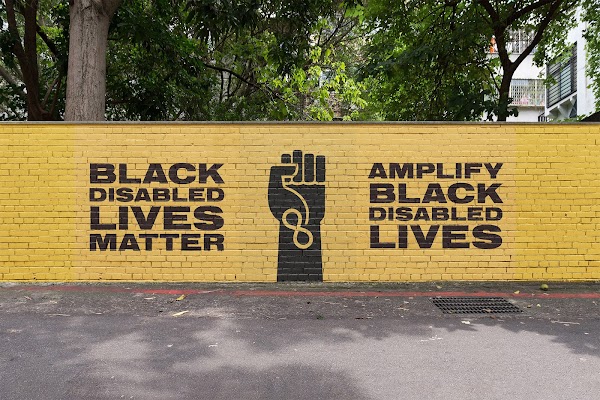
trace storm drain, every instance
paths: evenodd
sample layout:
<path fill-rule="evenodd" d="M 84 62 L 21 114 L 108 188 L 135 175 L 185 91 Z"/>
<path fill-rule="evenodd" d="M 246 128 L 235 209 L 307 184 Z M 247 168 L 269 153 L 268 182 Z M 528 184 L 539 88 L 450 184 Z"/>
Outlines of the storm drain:
<path fill-rule="evenodd" d="M 489 314 L 512 313 L 519 313 L 523 311 L 505 299 L 500 297 L 436 297 L 431 299 L 434 305 L 438 307 L 444 314 Z"/>

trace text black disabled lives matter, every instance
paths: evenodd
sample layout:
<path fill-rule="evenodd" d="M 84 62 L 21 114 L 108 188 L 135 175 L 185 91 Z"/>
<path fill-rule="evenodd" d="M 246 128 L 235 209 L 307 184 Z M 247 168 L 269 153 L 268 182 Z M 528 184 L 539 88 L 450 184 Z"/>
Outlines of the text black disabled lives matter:
<path fill-rule="evenodd" d="M 501 228 L 496 224 L 503 218 L 503 212 L 499 205 L 504 204 L 499 192 L 502 183 L 481 183 L 476 180 L 496 180 L 504 163 L 455 163 L 451 164 L 437 163 L 374 163 L 369 174 L 369 179 L 386 183 L 370 182 L 369 198 L 371 205 L 369 209 L 370 233 L 370 248 L 389 249 L 409 249 L 409 235 L 415 238 L 416 246 L 423 249 L 430 249 L 437 241 L 443 249 L 464 249 L 472 247 L 480 249 L 495 249 L 502 245 Z M 398 222 L 396 237 L 382 237 L 381 226 L 391 221 Z M 424 191 L 419 192 L 414 186 L 414 181 L 425 178 L 439 181 L 430 183 Z"/>
<path fill-rule="evenodd" d="M 159 163 L 149 163 L 142 176 L 133 176 L 128 164 L 90 163 L 90 184 L 89 192 L 90 210 L 90 231 L 102 231 L 106 233 L 90 233 L 90 250 L 137 251 L 167 250 L 198 251 L 224 250 L 224 235 L 214 232 L 225 226 L 220 206 L 205 203 L 218 203 L 224 199 L 225 193 L 219 185 L 224 183 L 218 169 L 224 164 L 205 164 L 177 163 L 165 166 Z M 128 233 L 132 229 L 136 233 Z"/>

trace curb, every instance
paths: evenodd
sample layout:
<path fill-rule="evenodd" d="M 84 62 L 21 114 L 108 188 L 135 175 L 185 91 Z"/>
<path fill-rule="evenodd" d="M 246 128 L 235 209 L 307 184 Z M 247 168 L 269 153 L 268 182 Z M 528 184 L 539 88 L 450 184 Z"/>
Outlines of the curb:
<path fill-rule="evenodd" d="M 567 299 L 600 299 L 600 293 L 596 292 L 571 293 L 559 292 L 547 293 L 488 292 L 484 291 L 469 292 L 463 291 L 392 291 L 388 290 L 376 291 L 359 291 L 337 290 L 326 291 L 294 290 L 255 290 L 221 289 L 210 290 L 177 288 L 173 289 L 151 288 L 130 288 L 103 286 L 54 285 L 50 286 L 17 286 L 0 288 L 2 290 L 47 291 L 77 292 L 86 293 L 135 293 L 165 295 L 213 295 L 237 297 L 374 297 L 489 297 Z"/>

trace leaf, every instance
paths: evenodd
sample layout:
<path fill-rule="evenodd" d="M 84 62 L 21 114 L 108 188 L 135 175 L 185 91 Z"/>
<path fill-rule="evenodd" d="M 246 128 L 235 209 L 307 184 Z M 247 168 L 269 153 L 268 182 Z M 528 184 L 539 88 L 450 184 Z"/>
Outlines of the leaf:
<path fill-rule="evenodd" d="M 186 310 L 184 311 L 183 311 L 175 313 L 171 316 L 176 317 L 177 317 L 185 314 L 189 312 L 190 311 Z"/>

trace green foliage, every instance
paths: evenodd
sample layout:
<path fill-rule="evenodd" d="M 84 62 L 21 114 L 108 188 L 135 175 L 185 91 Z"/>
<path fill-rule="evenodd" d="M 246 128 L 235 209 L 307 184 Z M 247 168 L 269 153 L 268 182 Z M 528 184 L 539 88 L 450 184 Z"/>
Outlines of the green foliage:
<path fill-rule="evenodd" d="M 509 94 L 510 82 L 517 67 L 537 44 L 537 60 L 542 63 L 553 56 L 552 49 L 560 49 L 568 29 L 574 22 L 574 11 L 579 0 L 471 1 L 409 0 L 402 2 L 392 2 L 388 0 L 371 0 L 368 4 L 368 20 L 371 34 L 371 43 L 367 48 L 367 63 L 363 71 L 374 87 L 368 106 L 385 119 L 422 120 L 479 120 L 484 114 L 489 118 L 497 116 L 500 121 L 517 112 L 511 109 Z M 508 45 L 512 31 L 518 30 L 533 34 L 531 45 L 519 54 L 511 54 Z M 498 43 L 493 57 L 488 53 L 492 37 Z"/>
<path fill-rule="evenodd" d="M 368 30 L 373 33 L 366 48 L 367 61 L 361 73 L 371 89 L 367 117 L 389 120 L 468 120 L 479 119 L 484 112 L 493 112 L 493 102 L 486 99 L 493 94 L 494 83 L 485 67 L 494 62 L 487 56 L 486 51 L 491 35 L 470 4 L 456 2 L 451 5 L 442 2 L 415 0 L 404 2 L 391 2 L 384 0 L 369 1 Z"/>
<path fill-rule="evenodd" d="M 38 67 L 39 103 L 48 113 L 50 118 L 59 120 L 64 112 L 65 89 L 67 67 L 69 18 L 69 8 L 67 0 L 40 0 L 37 14 L 38 34 L 36 42 Z M 14 49 L 15 43 L 23 37 L 24 18 L 20 11 L 24 3 L 20 1 L 15 1 L 16 6 L 15 15 L 20 38 L 16 38 L 9 32 L 5 2 L 0 3 L 0 67 L 4 73 L 0 75 L 0 95 L 0 120 L 27 120 L 27 105 L 24 98 L 27 90 L 24 83 L 21 68 Z"/>
<path fill-rule="evenodd" d="M 561 3 L 536 47 L 535 61 L 540 65 L 559 56 L 566 47 L 564 34 L 574 25 L 574 4 L 581 4 L 587 27 L 588 72 L 600 107 L 600 0 L 555 0 L 549 3 L 532 0 L 486 1 L 494 7 L 504 25 L 491 21 L 484 6 L 485 1 L 409 0 L 405 1 L 375 0 L 129 0 L 123 2 L 111 24 L 107 57 L 107 118 L 113 120 L 445 120 L 461 121 L 510 115 L 510 97 L 499 95 L 504 72 L 510 65 L 505 57 L 489 55 L 490 39 L 495 35 L 500 42 L 509 40 L 510 28 L 535 33 L 555 1 Z M 68 0 L 40 0 L 37 20 L 40 27 L 37 38 L 40 102 L 59 120 L 64 110 L 68 46 L 69 4 Z M 11 79 L 0 79 L 0 119 L 20 120 L 26 118 L 25 88 L 13 47 L 14 41 L 7 28 L 5 2 L 0 2 L 0 72 Z M 543 3 L 542 7 L 514 18 L 515 10 Z M 19 28 L 22 36 L 23 17 L 17 13 Z"/>
<path fill-rule="evenodd" d="M 574 17 L 575 9 L 570 9 L 562 16 L 565 18 L 559 18 L 555 20 L 549 25 L 543 38 L 536 48 L 534 54 L 533 63 L 540 67 L 557 61 L 566 54 L 568 54 L 571 46 L 566 40 L 566 36 L 569 30 L 575 26 L 577 21 Z"/>
<path fill-rule="evenodd" d="M 202 58 L 206 48 L 190 37 L 190 32 L 181 21 L 184 14 L 183 7 L 172 6 L 170 0 L 135 0 L 123 3 L 112 21 L 107 54 L 107 115 L 109 119 L 120 120 L 151 120 L 206 119 L 210 96 L 211 76 L 207 74 Z"/>
<path fill-rule="evenodd" d="M 360 84 L 350 77 L 344 65 L 349 54 L 344 43 L 351 35 L 360 13 L 345 3 L 337 1 L 276 1 L 263 3 L 255 1 L 214 1 L 202 0 L 181 2 L 170 0 L 135 0 L 123 3 L 113 21 L 108 54 L 108 93 L 107 112 L 110 119 L 151 120 L 284 120 L 308 119 L 329 120 L 334 119 L 333 105 L 346 107 L 346 118 L 362 104 Z M 354 13 L 350 19 L 343 13 L 350 10 Z"/>
<path fill-rule="evenodd" d="M 587 65 L 586 74 L 590 76 L 592 81 L 591 85 L 596 101 L 595 107 L 597 111 L 600 110 L 600 0 L 583 0 L 583 13 L 582 18 L 587 24 L 587 28 L 584 34 L 587 41 Z"/>
<path fill-rule="evenodd" d="M 15 93 L 14 89 L 4 81 L 0 81 L 0 121 L 22 121 L 26 120 L 26 103 L 24 99 Z M 21 85 L 21 91 L 23 88 Z"/>
<path fill-rule="evenodd" d="M 285 120 L 330 120 L 334 118 L 334 107 L 346 108 L 346 117 L 361 106 L 362 100 L 356 90 L 359 85 L 351 78 L 345 67 L 346 61 L 357 53 L 350 49 L 360 15 L 359 6 L 338 0 L 303 0 L 260 2 L 216 2 L 199 0 L 188 2 L 188 9 L 193 10 L 199 7 L 202 12 L 196 13 L 192 19 L 197 36 L 205 42 L 209 50 L 207 64 L 220 73 L 217 93 L 214 97 L 219 99 L 215 107 L 214 119 Z"/>

